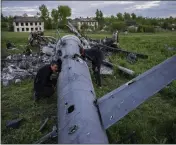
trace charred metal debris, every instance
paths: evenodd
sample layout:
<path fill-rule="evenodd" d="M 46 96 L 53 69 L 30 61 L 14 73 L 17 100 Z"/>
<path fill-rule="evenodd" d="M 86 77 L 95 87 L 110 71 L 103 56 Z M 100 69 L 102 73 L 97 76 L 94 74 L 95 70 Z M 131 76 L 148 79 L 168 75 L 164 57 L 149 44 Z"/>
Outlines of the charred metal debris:
<path fill-rule="evenodd" d="M 24 50 L 23 54 L 19 54 L 11 55 L 7 56 L 7 58 L 1 60 L 2 64 L 1 65 L 2 74 L 1 72 L 1 79 L 3 86 L 7 86 L 11 83 L 18 83 L 22 80 L 26 78 L 33 78 L 37 72 L 38 68 L 39 68 L 46 64 L 49 64 L 52 60 L 56 52 L 56 49 L 57 41 L 62 41 L 62 40 L 59 34 L 59 40 L 51 36 L 44 36 L 44 33 L 40 31 L 36 31 L 38 32 L 31 32 L 29 35 L 28 39 L 28 43 Z M 100 48 L 104 54 L 105 56 L 109 56 L 113 54 L 114 53 L 123 53 L 127 55 L 127 61 L 131 63 L 135 63 L 138 59 L 140 57 L 145 58 L 149 57 L 146 55 L 140 54 L 127 51 L 120 48 L 119 47 L 118 31 L 115 31 L 115 33 L 113 33 L 112 38 L 106 38 L 98 40 L 94 40 L 86 36 L 84 37 L 73 27 L 71 23 L 68 22 L 68 26 L 70 29 L 72 33 L 79 37 L 82 43 L 82 47 L 85 49 L 89 49 L 96 46 Z M 125 73 L 132 76 L 135 75 L 133 71 L 118 65 L 113 64 L 108 61 L 107 57 L 103 62 L 102 66 L 101 67 L 101 74 L 112 75 L 113 73 L 113 69 L 115 66 L 120 70 Z M 17 49 L 15 45 L 10 41 L 9 40 L 6 44 L 7 49 L 10 50 Z M 38 52 L 34 54 L 30 48 L 31 47 L 35 47 L 37 46 L 38 48 Z M 88 65 L 91 67 L 91 63 L 87 60 L 86 60 Z M 60 33 L 57 30 L 58 34 Z M 64 41 L 62 44 L 64 45 Z"/>

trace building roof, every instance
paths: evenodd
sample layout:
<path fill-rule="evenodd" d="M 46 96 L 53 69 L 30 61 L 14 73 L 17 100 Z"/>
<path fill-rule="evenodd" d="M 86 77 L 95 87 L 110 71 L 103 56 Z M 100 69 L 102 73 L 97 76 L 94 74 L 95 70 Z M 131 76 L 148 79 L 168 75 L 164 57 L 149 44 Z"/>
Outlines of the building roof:
<path fill-rule="evenodd" d="M 41 22 L 43 21 L 39 18 L 35 17 L 25 17 L 19 16 L 15 16 L 14 18 L 14 22 Z"/>

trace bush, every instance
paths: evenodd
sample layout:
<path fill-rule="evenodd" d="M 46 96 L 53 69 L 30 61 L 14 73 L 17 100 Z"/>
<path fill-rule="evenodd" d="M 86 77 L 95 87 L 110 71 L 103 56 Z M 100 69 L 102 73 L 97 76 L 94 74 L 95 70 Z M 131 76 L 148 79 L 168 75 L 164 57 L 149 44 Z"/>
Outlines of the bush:
<path fill-rule="evenodd" d="M 144 31 L 143 26 L 141 24 L 138 28 L 137 32 L 139 32 L 143 33 Z"/>
<path fill-rule="evenodd" d="M 144 25 L 140 25 L 138 28 L 138 32 L 152 33 L 156 32 L 155 31 L 155 30 L 154 26 Z"/>
<path fill-rule="evenodd" d="M 124 30 L 126 28 L 126 24 L 123 22 L 115 22 L 111 24 L 111 30 L 112 32 L 117 29 L 118 30 Z"/>
<path fill-rule="evenodd" d="M 11 32 L 15 31 L 14 30 L 14 26 L 11 24 L 9 24 L 9 29 L 7 29 Z"/>
<path fill-rule="evenodd" d="M 8 26 L 7 22 L 1 22 L 1 28 L 3 31 L 7 31 L 8 30 Z"/>
<path fill-rule="evenodd" d="M 153 26 L 149 26 L 147 25 L 145 26 L 144 27 L 144 32 L 150 32 L 154 33 L 155 31 L 154 27 Z"/>

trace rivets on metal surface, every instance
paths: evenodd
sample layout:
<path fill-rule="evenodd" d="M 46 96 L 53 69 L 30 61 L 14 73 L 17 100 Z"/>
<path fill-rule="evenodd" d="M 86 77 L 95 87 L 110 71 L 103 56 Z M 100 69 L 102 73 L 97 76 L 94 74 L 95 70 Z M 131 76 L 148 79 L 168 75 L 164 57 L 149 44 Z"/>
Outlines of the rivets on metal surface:
<path fill-rule="evenodd" d="M 88 131 L 87 136 L 91 134 L 89 133 Z"/>
<path fill-rule="evenodd" d="M 71 127 L 70 126 L 68 134 L 72 134 L 75 133 L 78 128 L 78 127 L 79 126 L 75 125 Z"/>
<path fill-rule="evenodd" d="M 91 90 L 90 92 L 94 95 L 93 91 Z"/>

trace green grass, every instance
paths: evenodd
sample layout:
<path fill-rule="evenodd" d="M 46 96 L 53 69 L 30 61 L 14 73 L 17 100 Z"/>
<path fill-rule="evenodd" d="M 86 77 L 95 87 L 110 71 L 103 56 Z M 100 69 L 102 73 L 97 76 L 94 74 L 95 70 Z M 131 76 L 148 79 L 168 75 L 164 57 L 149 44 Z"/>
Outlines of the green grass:
<path fill-rule="evenodd" d="M 137 132 L 130 140 L 122 143 L 176 143 L 176 80 L 170 86 L 164 89 L 149 99 L 114 125 L 108 129 L 110 144 L 120 140 L 133 131 Z M 31 80 L 27 80 L 19 84 L 13 84 L 8 87 L 2 87 L 1 103 L 2 109 L 1 113 L 2 125 L 1 123 L 2 131 L 2 143 L 25 143 L 32 143 L 51 130 L 54 120 L 51 119 L 46 129 L 41 134 L 37 131 L 40 127 L 41 122 L 49 115 L 56 115 L 57 111 L 57 99 L 55 95 L 50 99 L 44 99 L 38 104 L 34 104 L 31 96 L 32 82 Z M 176 47 L 176 33 L 157 33 L 155 34 L 138 34 L 120 35 L 120 44 L 123 49 L 146 54 L 150 56 L 148 59 L 139 59 L 136 64 L 131 64 L 127 62 L 125 57 L 121 55 L 113 55 L 110 59 L 112 62 L 126 67 L 133 70 L 138 74 L 142 73 L 154 66 L 160 63 L 166 59 L 176 54 L 176 51 L 170 51 L 165 49 L 164 45 L 167 44 L 172 47 Z M 101 90 L 94 84 L 97 97 L 100 97 L 130 80 L 131 78 L 118 74 L 118 70 L 115 70 L 114 76 L 103 76 L 103 86 Z M 5 44 L 7 40 L 10 40 L 18 46 L 23 45 L 27 42 L 28 33 L 22 33 L 2 32 L 2 49 L 5 48 Z M 19 129 L 7 129 L 5 126 L 6 121 L 19 117 L 24 117 L 25 119 Z M 102 38 L 106 36 L 102 34 L 90 34 L 91 37 L 96 38 Z M 55 36 L 54 32 L 48 31 L 44 34 Z M 13 51 L 11 51 L 6 53 L 17 53 Z M 112 35 L 106 35 L 109 37 Z"/>

